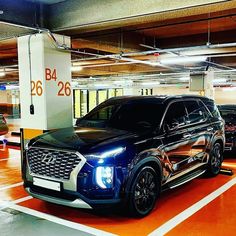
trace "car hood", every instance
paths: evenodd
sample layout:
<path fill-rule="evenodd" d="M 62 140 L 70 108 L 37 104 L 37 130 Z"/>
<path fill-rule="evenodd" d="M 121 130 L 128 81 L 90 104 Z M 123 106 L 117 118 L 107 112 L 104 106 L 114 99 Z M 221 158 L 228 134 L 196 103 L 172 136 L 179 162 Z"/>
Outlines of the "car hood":
<path fill-rule="evenodd" d="M 135 135 L 126 131 L 114 129 L 93 128 L 79 127 L 71 128 L 61 129 L 47 133 L 39 137 L 34 141 L 32 145 L 34 146 L 50 148 L 56 148 L 85 151 L 89 149 L 93 149 L 102 144 L 106 144 L 111 142 L 115 140 L 116 141 L 123 140 Z"/>

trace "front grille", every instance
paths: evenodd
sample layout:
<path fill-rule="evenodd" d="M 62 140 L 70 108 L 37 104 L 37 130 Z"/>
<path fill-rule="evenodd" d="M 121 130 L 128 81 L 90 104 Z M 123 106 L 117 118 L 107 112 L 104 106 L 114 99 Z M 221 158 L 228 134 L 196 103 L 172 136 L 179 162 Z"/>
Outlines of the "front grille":
<path fill-rule="evenodd" d="M 71 172 L 72 172 L 75 167 L 79 164 L 81 160 L 80 158 L 76 153 L 63 151 L 54 150 L 39 148 L 32 148 L 27 151 L 27 157 L 29 165 L 30 171 L 33 173 L 38 175 L 50 177 L 63 180 L 69 180 Z"/>

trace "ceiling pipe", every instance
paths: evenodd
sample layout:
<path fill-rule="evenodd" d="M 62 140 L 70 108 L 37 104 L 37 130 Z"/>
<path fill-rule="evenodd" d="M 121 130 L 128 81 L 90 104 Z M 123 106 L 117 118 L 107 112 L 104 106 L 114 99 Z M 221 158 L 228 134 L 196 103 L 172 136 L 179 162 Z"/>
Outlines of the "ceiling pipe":
<path fill-rule="evenodd" d="M 155 48 L 157 49 L 141 52 L 135 52 L 105 55 L 98 54 L 85 52 L 82 52 L 77 49 L 72 48 L 67 46 L 63 44 L 62 45 L 58 43 L 56 39 L 52 33 L 49 29 L 32 27 L 10 23 L 2 21 L 0 21 L 0 23 L 7 24 L 13 26 L 19 27 L 36 31 L 38 31 L 38 33 L 45 33 L 51 38 L 54 43 L 55 47 L 60 50 L 65 50 L 70 52 L 84 55 L 93 56 L 93 58 L 88 58 L 80 59 L 77 61 L 87 60 L 106 59 L 104 58 L 111 59 L 122 60 L 137 63 L 149 65 L 158 66 L 170 69 L 175 69 L 177 68 L 170 67 L 166 67 L 166 66 L 159 63 L 154 65 L 154 63 L 147 61 L 140 60 L 128 58 L 127 57 L 146 55 L 148 55 L 156 53 L 178 53 L 181 51 L 195 50 L 204 49 L 212 49 L 221 48 L 232 47 L 236 47 L 236 42 L 232 43 L 214 44 L 208 44 L 200 46 L 183 47 L 179 48 L 165 49 Z M 234 68 L 226 67 L 228 69 L 232 69 Z M 223 65 L 222 68 L 224 67 Z"/>

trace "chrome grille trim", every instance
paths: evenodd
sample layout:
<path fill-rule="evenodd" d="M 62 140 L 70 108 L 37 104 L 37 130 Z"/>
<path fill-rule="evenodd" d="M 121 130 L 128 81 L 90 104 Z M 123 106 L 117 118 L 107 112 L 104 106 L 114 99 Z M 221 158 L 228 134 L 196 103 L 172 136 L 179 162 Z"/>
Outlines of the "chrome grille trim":
<path fill-rule="evenodd" d="M 30 172 L 30 174 L 36 176 L 40 176 L 44 178 L 48 178 L 62 181 L 66 181 L 70 180 L 70 178 L 74 179 L 74 169 L 77 173 L 82 167 L 86 161 L 84 157 L 79 153 L 65 150 L 57 149 L 52 149 L 37 147 L 32 147 L 27 150 L 26 156 L 27 154 L 27 160 Z M 47 163 L 42 161 L 46 154 L 56 158 L 52 163 Z"/>

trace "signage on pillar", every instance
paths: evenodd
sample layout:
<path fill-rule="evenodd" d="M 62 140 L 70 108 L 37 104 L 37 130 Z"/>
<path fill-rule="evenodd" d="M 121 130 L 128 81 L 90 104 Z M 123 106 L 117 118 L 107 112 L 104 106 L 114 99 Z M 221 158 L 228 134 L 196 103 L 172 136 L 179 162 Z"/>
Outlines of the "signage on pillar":
<path fill-rule="evenodd" d="M 71 63 L 71 56 L 69 52 L 57 49 L 51 39 L 47 34 L 35 34 L 35 35 L 19 37 L 18 42 L 19 67 L 20 85 L 22 121 L 22 127 L 29 128 L 47 130 L 72 126 L 72 110 L 71 73 L 70 69 Z M 70 48 L 70 38 L 59 35 L 54 35 L 59 44 L 65 44 Z"/>

